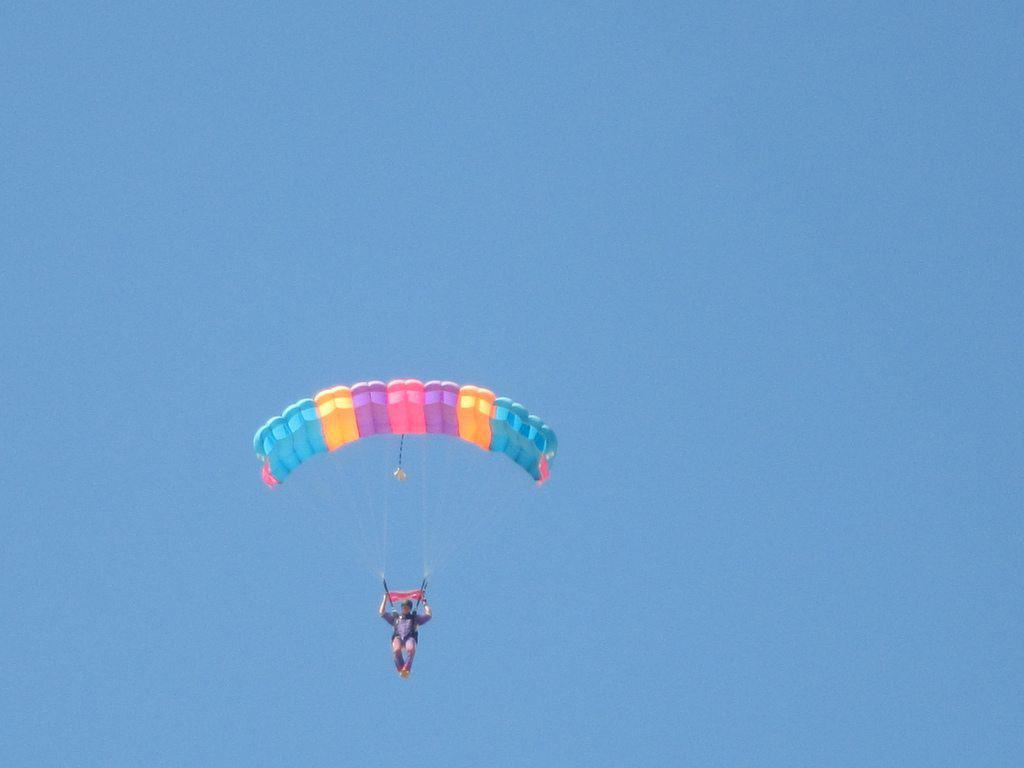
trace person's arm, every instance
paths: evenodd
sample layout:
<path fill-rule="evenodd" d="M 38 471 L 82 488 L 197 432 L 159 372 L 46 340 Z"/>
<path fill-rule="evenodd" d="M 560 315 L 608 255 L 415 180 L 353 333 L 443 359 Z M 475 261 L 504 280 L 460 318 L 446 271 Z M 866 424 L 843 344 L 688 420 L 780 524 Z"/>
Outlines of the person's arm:
<path fill-rule="evenodd" d="M 424 614 L 417 617 L 417 625 L 422 625 L 429 621 L 432 617 L 432 612 L 431 608 L 427 602 L 425 596 L 422 601 L 424 610 Z"/>
<path fill-rule="evenodd" d="M 385 611 L 385 606 L 388 601 L 388 595 L 389 594 L 385 593 L 382 599 L 381 603 L 379 607 L 379 614 L 381 618 L 391 625 L 394 625 L 394 620 L 391 615 L 387 614 Z"/>

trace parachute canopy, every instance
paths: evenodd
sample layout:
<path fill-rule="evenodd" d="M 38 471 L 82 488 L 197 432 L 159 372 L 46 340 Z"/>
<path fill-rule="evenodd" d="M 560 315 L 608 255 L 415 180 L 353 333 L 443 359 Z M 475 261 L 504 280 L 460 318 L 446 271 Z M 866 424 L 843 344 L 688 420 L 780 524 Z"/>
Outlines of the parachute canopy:
<path fill-rule="evenodd" d="M 381 434 L 441 434 L 460 438 L 488 451 L 504 453 L 541 484 L 547 479 L 557 450 L 557 440 L 554 433 L 543 421 L 509 398 L 497 397 L 488 389 L 446 381 L 429 381 L 425 383 L 415 379 L 398 379 L 390 382 L 372 381 L 326 389 L 309 398 L 294 403 L 259 429 L 254 436 L 254 451 L 263 462 L 262 477 L 267 486 L 277 486 L 304 461 L 317 454 L 332 451 L 360 439 Z"/>

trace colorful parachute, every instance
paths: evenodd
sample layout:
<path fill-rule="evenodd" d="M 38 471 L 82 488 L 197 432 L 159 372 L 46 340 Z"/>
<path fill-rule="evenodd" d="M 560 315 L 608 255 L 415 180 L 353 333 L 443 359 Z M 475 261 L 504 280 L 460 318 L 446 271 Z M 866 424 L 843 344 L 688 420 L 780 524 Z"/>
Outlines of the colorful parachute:
<path fill-rule="evenodd" d="M 313 399 L 303 399 L 286 408 L 281 416 L 270 419 L 254 436 L 254 451 L 264 463 L 262 473 L 264 482 L 271 487 L 279 484 L 298 466 L 313 455 L 335 450 L 359 439 L 382 434 L 443 434 L 458 437 L 486 450 L 504 453 L 541 484 L 548 478 L 557 448 L 556 435 L 542 420 L 531 414 L 521 405 L 483 388 L 446 381 L 423 382 L 413 379 L 402 379 L 389 382 L 373 381 L 335 387 L 318 392 Z"/>

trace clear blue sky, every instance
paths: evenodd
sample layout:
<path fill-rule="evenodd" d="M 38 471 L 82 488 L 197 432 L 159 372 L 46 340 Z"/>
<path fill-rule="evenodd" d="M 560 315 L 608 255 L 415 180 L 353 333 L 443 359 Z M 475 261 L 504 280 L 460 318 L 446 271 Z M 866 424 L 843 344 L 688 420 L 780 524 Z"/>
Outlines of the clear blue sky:
<path fill-rule="evenodd" d="M 1022 416 L 1024 28 L 1019 3 L 631 3 L 293 4 L 262 6 L 164 3 L 7 3 L 0 14 L 0 404 L 6 426 L 0 463 L 0 764 L 7 766 L 356 766 L 394 764 L 398 744 L 412 745 L 416 766 L 1018 766 L 1024 763 L 1024 420 Z M 550 484 L 513 493 L 505 514 L 435 577 L 436 612 L 410 681 L 388 670 L 387 629 L 375 616 L 379 585 L 348 544 L 340 456 L 273 493 L 262 486 L 250 444 L 255 427 L 289 403 L 328 385 L 396 375 L 478 382 L 521 400 L 558 430 L 561 452 Z M 311 476 L 327 479 L 328 506 L 314 505 Z M 457 457 L 476 468 L 488 457 L 467 450 Z"/>

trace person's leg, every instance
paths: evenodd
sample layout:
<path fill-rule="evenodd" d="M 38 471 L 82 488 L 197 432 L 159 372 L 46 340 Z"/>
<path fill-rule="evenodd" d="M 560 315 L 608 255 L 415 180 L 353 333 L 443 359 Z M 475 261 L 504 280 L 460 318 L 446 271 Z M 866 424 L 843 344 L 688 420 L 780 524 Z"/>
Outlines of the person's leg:
<path fill-rule="evenodd" d="M 405 650 L 407 659 L 404 668 L 406 670 L 411 670 L 411 668 L 416 651 L 416 640 L 412 637 L 408 637 L 405 642 Z"/>
<path fill-rule="evenodd" d="M 404 667 L 405 663 L 402 653 L 402 643 L 399 637 L 394 637 L 392 640 L 392 647 L 396 669 L 400 670 Z"/>

